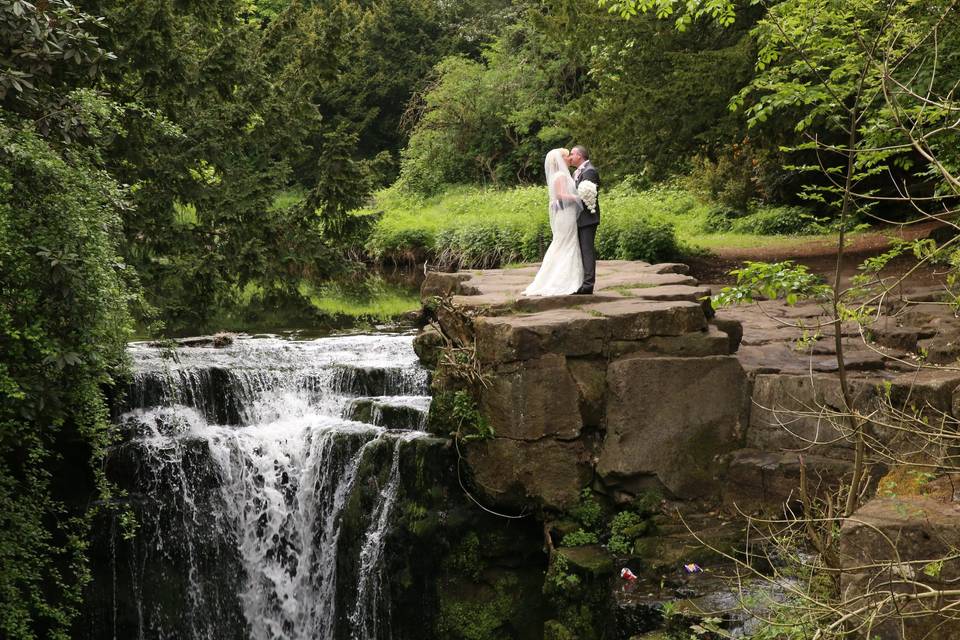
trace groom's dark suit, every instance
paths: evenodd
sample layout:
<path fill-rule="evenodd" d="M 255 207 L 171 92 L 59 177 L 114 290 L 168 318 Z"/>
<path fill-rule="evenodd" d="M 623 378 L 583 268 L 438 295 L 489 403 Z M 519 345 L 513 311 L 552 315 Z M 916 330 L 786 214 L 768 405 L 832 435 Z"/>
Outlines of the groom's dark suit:
<path fill-rule="evenodd" d="M 582 285 L 582 289 L 592 290 L 595 284 L 596 270 L 595 239 L 596 233 L 600 220 L 600 206 L 598 193 L 595 213 L 584 207 L 578 219 L 578 236 L 584 271 L 584 279 Z M 599 173 L 587 159 L 577 170 L 574 175 L 577 188 L 584 179 L 590 181 L 597 185 L 599 192 L 600 182 Z"/>

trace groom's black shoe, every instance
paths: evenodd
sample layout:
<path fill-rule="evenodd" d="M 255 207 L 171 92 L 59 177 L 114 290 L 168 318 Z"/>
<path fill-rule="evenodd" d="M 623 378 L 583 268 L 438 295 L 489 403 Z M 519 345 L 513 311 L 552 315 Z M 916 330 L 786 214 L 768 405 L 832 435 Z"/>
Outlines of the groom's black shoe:
<path fill-rule="evenodd" d="M 581 286 L 573 295 L 593 295 L 593 287 L 585 287 Z"/>

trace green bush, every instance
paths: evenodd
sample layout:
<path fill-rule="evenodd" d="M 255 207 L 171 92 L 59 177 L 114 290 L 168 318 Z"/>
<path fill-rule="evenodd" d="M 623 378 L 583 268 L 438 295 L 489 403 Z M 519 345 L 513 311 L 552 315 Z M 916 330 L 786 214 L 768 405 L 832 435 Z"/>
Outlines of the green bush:
<path fill-rule="evenodd" d="M 804 208 L 793 206 L 778 206 L 764 208 L 733 221 L 730 226 L 731 232 L 760 235 L 796 235 L 826 233 L 830 229 Z"/>
<path fill-rule="evenodd" d="M 595 532 L 586 531 L 583 529 L 579 529 L 576 531 L 565 535 L 560 543 L 564 546 L 573 547 L 597 544 L 599 540 Z"/>
<path fill-rule="evenodd" d="M 586 530 L 596 531 L 603 519 L 603 508 L 593 496 L 592 491 L 588 488 L 584 488 L 581 492 L 579 504 L 570 510 L 570 514 L 580 522 Z"/>
<path fill-rule="evenodd" d="M 613 519 L 610 526 L 611 535 L 607 545 L 608 550 L 615 555 L 626 555 L 631 552 L 633 541 L 639 536 L 644 520 L 637 514 L 632 511 L 624 511 L 617 514 Z"/>
<path fill-rule="evenodd" d="M 703 226 L 703 231 L 711 233 L 718 233 L 729 232 L 735 220 L 746 215 L 746 212 L 723 206 L 715 206 L 710 208 L 706 215 Z"/>
<path fill-rule="evenodd" d="M 110 495 L 102 470 L 102 456 L 112 437 L 106 392 L 124 376 L 126 341 L 133 331 L 129 307 L 138 300 L 136 282 L 118 255 L 123 195 L 119 185 L 76 149 L 68 153 L 35 134 L 34 122 L 16 123 L 0 110 L 0 637 L 22 639 L 71 637 L 70 625 L 80 610 L 84 585 L 89 579 L 85 547 L 91 513 L 76 507 L 77 499 L 107 501 Z"/>

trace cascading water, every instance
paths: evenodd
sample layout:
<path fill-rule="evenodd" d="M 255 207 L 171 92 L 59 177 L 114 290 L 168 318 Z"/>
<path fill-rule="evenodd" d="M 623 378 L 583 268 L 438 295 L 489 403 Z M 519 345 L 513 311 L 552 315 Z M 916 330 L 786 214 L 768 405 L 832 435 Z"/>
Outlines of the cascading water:
<path fill-rule="evenodd" d="M 126 579 L 137 607 L 136 634 L 141 638 L 249 638 L 253 640 L 390 640 L 389 578 L 382 567 L 401 482 L 401 458 L 408 444 L 420 437 L 429 403 L 427 374 L 419 366 L 408 335 L 333 337 L 310 341 L 242 337 L 226 348 L 186 347 L 171 355 L 143 343 L 130 346 L 136 372 L 122 423 L 131 429 L 132 438 L 123 446 L 135 466 L 144 532 Z M 364 422 L 354 420 L 358 405 L 368 407 Z M 145 599 L 140 593 L 147 583 L 158 596 Z"/>

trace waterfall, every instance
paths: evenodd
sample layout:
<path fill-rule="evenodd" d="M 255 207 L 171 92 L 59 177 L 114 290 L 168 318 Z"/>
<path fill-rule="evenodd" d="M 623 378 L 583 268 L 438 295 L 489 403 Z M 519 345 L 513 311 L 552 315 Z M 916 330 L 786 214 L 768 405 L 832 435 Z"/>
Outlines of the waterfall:
<path fill-rule="evenodd" d="M 391 640 L 389 578 L 384 568 L 395 507 L 401 490 L 401 462 L 407 443 L 420 437 L 429 405 L 427 373 L 417 363 L 409 335 L 339 336 L 309 341 L 243 337 L 227 348 L 191 347 L 179 349 L 174 357 L 144 343 L 130 346 L 136 369 L 126 411 L 118 419 L 132 436 L 121 448 L 137 471 L 132 491 L 145 497 L 137 557 L 128 580 L 136 587 L 137 637 L 246 638 L 253 640 Z M 352 420 L 357 405 L 370 407 L 365 421 Z M 150 585 L 157 574 L 173 581 L 162 589 Z M 147 587 L 163 596 L 150 598 L 139 593 Z M 176 614 L 169 614 L 170 599 L 175 601 Z"/>

